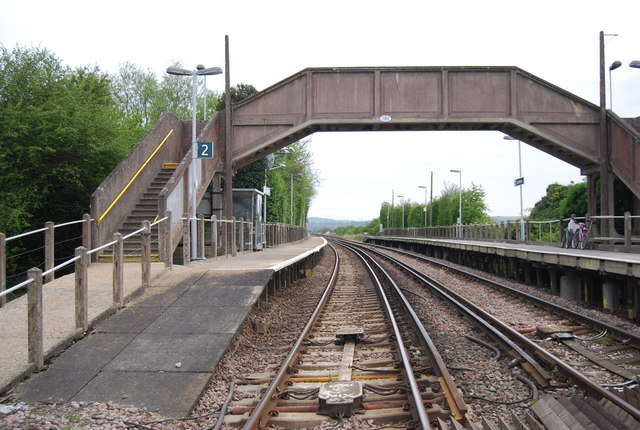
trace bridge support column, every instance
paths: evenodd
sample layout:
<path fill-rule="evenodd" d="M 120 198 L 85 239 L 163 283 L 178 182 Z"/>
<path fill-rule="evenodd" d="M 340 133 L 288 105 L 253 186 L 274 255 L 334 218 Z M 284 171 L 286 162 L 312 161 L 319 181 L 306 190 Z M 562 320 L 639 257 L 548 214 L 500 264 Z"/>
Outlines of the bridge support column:
<path fill-rule="evenodd" d="M 560 277 L 560 297 L 577 302 L 581 301 L 581 278 L 577 276 L 573 275 L 564 275 Z"/>
<path fill-rule="evenodd" d="M 617 306 L 619 294 L 618 287 L 612 280 L 608 280 L 603 282 L 602 289 L 603 296 L 602 307 L 605 309 L 613 312 L 619 307 Z"/>
<path fill-rule="evenodd" d="M 550 289 L 552 294 L 557 295 L 559 294 L 558 277 L 558 272 L 556 268 L 550 268 L 548 269 L 549 277 L 549 281 Z"/>

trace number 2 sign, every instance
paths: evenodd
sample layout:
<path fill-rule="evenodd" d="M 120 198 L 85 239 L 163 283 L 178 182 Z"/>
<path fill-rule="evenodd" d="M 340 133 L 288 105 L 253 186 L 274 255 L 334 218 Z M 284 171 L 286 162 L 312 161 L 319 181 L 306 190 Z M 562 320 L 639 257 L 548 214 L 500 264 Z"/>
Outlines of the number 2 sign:
<path fill-rule="evenodd" d="M 213 153 L 214 151 L 213 142 L 197 142 L 197 158 L 213 158 L 214 154 Z"/>

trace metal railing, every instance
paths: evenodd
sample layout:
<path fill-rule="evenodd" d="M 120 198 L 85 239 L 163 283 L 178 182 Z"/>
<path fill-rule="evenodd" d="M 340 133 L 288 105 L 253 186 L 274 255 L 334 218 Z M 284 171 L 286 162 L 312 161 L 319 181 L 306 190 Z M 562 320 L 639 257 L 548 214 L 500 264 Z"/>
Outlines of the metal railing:
<path fill-rule="evenodd" d="M 450 238 L 480 240 L 507 241 L 519 241 L 519 238 L 524 237 L 526 242 L 557 243 L 561 242 L 561 235 L 571 218 L 562 219 L 543 221 L 527 220 L 523 223 L 516 219 L 496 223 L 476 224 L 424 227 L 396 228 L 383 229 L 380 235 L 387 236 L 437 238 Z M 608 245 L 622 245 L 626 249 L 630 249 L 632 245 L 640 243 L 640 237 L 632 221 L 640 218 L 628 212 L 621 216 L 598 216 L 576 217 L 575 221 L 582 221 L 591 227 L 589 241 L 595 244 Z M 606 220 L 624 220 L 623 234 L 605 237 L 599 235 L 597 226 L 598 222 Z"/>
<path fill-rule="evenodd" d="M 198 231 L 198 255 L 192 259 L 197 260 L 209 258 L 235 256 L 240 253 L 254 252 L 256 244 L 253 220 L 244 220 L 243 218 L 219 219 L 215 216 L 207 219 L 199 215 L 196 223 Z M 308 236 L 308 228 L 304 226 L 296 226 L 280 223 L 265 223 L 263 227 L 263 247 L 273 247 L 302 240 Z M 191 261 L 189 242 L 190 238 L 190 219 L 186 216 L 182 218 L 183 224 L 182 232 L 183 252 L 183 261 Z"/>

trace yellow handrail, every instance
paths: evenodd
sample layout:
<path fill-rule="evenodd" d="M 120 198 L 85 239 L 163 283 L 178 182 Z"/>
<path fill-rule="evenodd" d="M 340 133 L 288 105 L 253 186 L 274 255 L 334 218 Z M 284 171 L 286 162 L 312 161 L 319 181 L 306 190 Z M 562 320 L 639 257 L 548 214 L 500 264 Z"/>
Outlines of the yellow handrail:
<path fill-rule="evenodd" d="M 97 221 L 99 224 L 115 205 L 122 196 L 127 190 L 142 171 L 163 145 L 172 133 L 173 133 L 174 129 L 171 129 L 164 139 L 149 157 L 119 194 L 109 206 L 102 215 L 98 219 Z"/>

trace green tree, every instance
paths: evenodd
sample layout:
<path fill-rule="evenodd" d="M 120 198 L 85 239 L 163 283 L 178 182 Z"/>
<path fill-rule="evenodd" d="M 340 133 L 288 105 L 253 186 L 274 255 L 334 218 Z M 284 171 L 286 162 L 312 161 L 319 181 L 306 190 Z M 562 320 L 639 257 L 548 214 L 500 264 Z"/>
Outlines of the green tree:
<path fill-rule="evenodd" d="M 562 218 L 562 214 L 560 211 L 560 206 L 567 193 L 567 186 L 556 183 L 552 183 L 547 187 L 545 196 L 542 197 L 539 201 L 535 203 L 534 208 L 531 210 L 529 218 L 533 220 L 553 220 Z"/>
<path fill-rule="evenodd" d="M 129 145 L 119 126 L 120 119 L 116 104 L 111 94 L 108 76 L 97 69 L 79 68 L 74 70 L 62 66 L 57 58 L 47 50 L 38 48 L 26 49 L 17 47 L 11 52 L 3 47 L 0 52 L 0 162 L 4 166 L 0 184 L 0 201 L 13 204 L 0 219 L 0 230 L 9 231 L 21 230 L 29 225 L 39 225 L 47 220 L 62 221 L 79 218 L 88 208 L 89 196 L 126 152 Z"/>
<path fill-rule="evenodd" d="M 586 182 L 582 182 L 577 184 L 572 184 L 566 187 L 566 191 L 564 196 L 559 205 L 559 214 L 561 218 L 565 218 L 570 217 L 571 214 L 575 214 L 580 217 L 585 215 L 587 212 L 587 207 L 588 191 Z"/>

